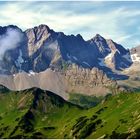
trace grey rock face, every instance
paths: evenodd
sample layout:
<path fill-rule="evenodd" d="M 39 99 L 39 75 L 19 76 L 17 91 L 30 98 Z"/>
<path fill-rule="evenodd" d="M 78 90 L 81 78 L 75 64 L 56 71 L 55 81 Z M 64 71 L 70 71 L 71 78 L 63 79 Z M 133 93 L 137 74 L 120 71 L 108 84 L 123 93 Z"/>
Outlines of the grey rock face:
<path fill-rule="evenodd" d="M 69 67 L 67 69 L 64 73 L 65 73 L 65 76 L 68 81 L 74 86 L 79 85 L 83 86 L 86 85 L 90 87 L 93 87 L 101 85 L 106 87 L 110 86 L 113 82 L 113 80 L 109 79 L 105 73 L 97 68 L 87 69 L 80 67 L 78 67 L 78 66 L 74 64 Z"/>
<path fill-rule="evenodd" d="M 47 43 L 51 43 L 53 41 L 53 37 L 52 36 L 56 33 L 52 30 L 50 30 L 48 26 L 44 25 L 38 25 L 40 26 L 29 29 L 24 32 L 26 33 L 28 40 L 28 50 L 29 56 L 31 56 L 35 53 L 47 42 Z"/>
<path fill-rule="evenodd" d="M 103 38 L 103 37 L 98 34 L 94 37 L 94 38 L 88 41 L 92 46 L 92 44 L 95 45 L 96 43 L 96 47 L 98 50 L 98 57 L 102 60 L 102 64 L 100 66 L 104 67 L 108 67 L 115 70 L 120 70 L 124 69 L 128 67 L 132 64 L 132 62 L 130 56 L 129 50 L 127 50 L 120 45 L 114 42 L 110 39 L 107 40 Z M 127 55 L 130 59 L 126 58 L 126 54 Z"/>
<path fill-rule="evenodd" d="M 39 25 L 39 26 L 29 29 L 24 32 L 19 29 L 18 27 L 14 26 L 9 27 L 20 31 L 23 35 L 23 39 L 21 41 L 15 49 L 7 50 L 4 55 L 3 59 L 1 60 L 0 67 L 0 74 L 12 74 L 17 73 L 22 71 L 29 72 L 29 71 L 40 72 L 46 70 L 47 68 L 58 69 L 63 69 L 64 66 L 71 64 L 75 64 L 79 67 L 87 68 L 91 70 L 94 68 L 98 68 L 107 74 L 108 77 L 109 73 L 111 76 L 114 75 L 117 77 L 117 73 L 116 76 L 113 71 L 116 70 L 122 70 L 130 66 L 132 62 L 128 58 L 130 55 L 129 51 L 125 49 L 120 45 L 116 43 L 111 40 L 107 40 L 98 34 L 90 40 L 86 41 L 83 39 L 81 35 L 73 36 L 75 35 L 66 35 L 61 32 L 56 32 L 51 29 L 45 25 Z M 9 26 L 5 27 L 0 27 L 0 35 L 6 31 Z"/>
<path fill-rule="evenodd" d="M 101 36 L 102 35 L 96 34 L 96 36 L 92 38 L 92 39 L 88 41 L 92 46 L 95 46 L 98 51 L 99 52 L 98 57 L 104 57 L 108 55 L 110 52 L 111 54 L 111 48 L 110 50 L 108 43 L 107 45 L 107 41 Z"/>

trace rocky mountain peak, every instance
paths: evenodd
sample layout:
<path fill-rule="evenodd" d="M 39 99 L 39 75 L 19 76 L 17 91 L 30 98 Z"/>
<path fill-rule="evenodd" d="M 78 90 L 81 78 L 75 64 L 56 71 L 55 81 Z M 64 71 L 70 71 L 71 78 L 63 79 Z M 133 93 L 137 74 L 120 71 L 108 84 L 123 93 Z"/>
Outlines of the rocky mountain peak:
<path fill-rule="evenodd" d="M 42 24 L 40 25 L 35 27 L 27 30 L 25 32 L 27 36 L 28 40 L 28 48 L 29 56 L 30 56 L 34 53 L 44 44 L 46 40 L 50 38 L 51 35 L 55 33 L 54 31 L 50 29 L 47 25 Z"/>
<path fill-rule="evenodd" d="M 44 24 L 41 24 L 32 28 L 27 29 L 25 32 L 27 32 L 31 30 L 37 31 L 41 31 L 39 32 L 43 31 L 50 32 L 52 30 L 49 28 L 50 27 Z"/>
<path fill-rule="evenodd" d="M 77 34 L 76 37 L 82 40 L 84 40 L 82 36 L 79 34 Z"/>
<path fill-rule="evenodd" d="M 111 52 L 109 47 L 107 43 L 105 38 L 103 38 L 100 34 L 96 34 L 95 37 L 94 37 L 90 40 L 89 41 L 91 45 L 95 46 L 99 53 L 99 57 L 104 57 L 110 52 Z"/>
<path fill-rule="evenodd" d="M 94 38 L 93 36 L 93 40 L 97 41 L 95 40 L 100 41 L 106 40 L 100 35 L 100 34 L 96 34 Z"/>

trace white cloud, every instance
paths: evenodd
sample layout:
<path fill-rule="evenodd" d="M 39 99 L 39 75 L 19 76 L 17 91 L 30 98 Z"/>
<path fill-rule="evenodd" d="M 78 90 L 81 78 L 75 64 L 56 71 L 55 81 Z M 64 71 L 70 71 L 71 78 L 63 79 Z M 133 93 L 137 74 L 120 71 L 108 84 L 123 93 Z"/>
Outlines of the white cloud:
<path fill-rule="evenodd" d="M 134 33 L 130 33 L 123 27 L 128 26 L 133 26 L 137 20 L 137 19 L 134 20 L 133 18 L 140 15 L 140 10 L 138 9 L 133 9 L 131 10 L 124 6 L 118 7 L 116 7 L 110 11 L 111 10 L 104 9 L 104 12 L 101 8 L 97 13 L 96 11 L 93 12 L 77 13 L 72 9 L 66 9 L 69 6 L 63 5 L 67 7 L 61 9 L 58 5 L 60 5 L 60 3 L 61 2 L 57 3 L 56 2 L 51 4 L 46 2 L 46 3 L 41 2 L 35 3 L 31 1 L 29 2 L 14 2 L 8 3 L 0 7 L 1 9 L 0 15 L 1 19 L 0 21 L 0 25 L 5 26 L 5 25 L 14 24 L 22 28 L 23 29 L 31 28 L 40 24 L 47 24 L 48 26 L 56 31 L 62 31 L 66 33 L 67 34 L 72 34 L 72 33 L 76 34 L 81 33 L 85 39 L 89 39 L 95 35 L 97 32 L 106 38 L 111 38 L 115 41 L 119 41 L 117 42 L 120 43 L 126 44 L 127 41 L 132 37 Z M 97 6 L 99 9 L 98 5 L 103 4 L 105 3 L 101 2 L 92 2 L 93 6 Z M 80 4 L 78 6 L 78 4 L 73 7 L 74 8 L 76 9 L 76 6 L 79 8 Z M 84 8 L 81 5 L 81 9 Z M 130 46 L 129 43 L 128 46 Z"/>
<path fill-rule="evenodd" d="M 19 30 L 11 28 L 8 28 L 6 32 L 4 33 L 6 34 L 0 35 L 0 58 L 1 60 L 3 56 L 6 51 L 9 50 L 13 49 L 17 47 L 18 47 L 18 45 L 21 41 L 23 37 L 23 35 Z"/>
<path fill-rule="evenodd" d="M 77 16 L 70 12 L 52 11 L 55 9 L 51 9 L 49 6 L 45 5 L 39 5 L 42 6 L 38 8 L 36 12 L 35 10 L 37 9 L 23 9 L 29 4 L 22 5 L 22 7 L 20 3 L 15 3 L 17 4 L 9 4 L 4 7 L 3 6 L 3 10 L 1 10 L 0 15 L 2 17 L 4 17 L 0 22 L 1 25 L 10 24 L 15 24 L 22 27 L 23 29 L 28 28 L 44 23 L 49 25 L 53 28 L 59 30 L 64 30 L 70 28 L 72 28 L 72 25 L 75 29 L 77 26 L 81 26 L 93 21 L 96 20 L 96 17 L 92 15 L 88 16 L 87 15 L 83 15 Z M 34 6 L 34 4 L 30 6 Z M 42 9 L 39 9 L 40 8 Z"/>

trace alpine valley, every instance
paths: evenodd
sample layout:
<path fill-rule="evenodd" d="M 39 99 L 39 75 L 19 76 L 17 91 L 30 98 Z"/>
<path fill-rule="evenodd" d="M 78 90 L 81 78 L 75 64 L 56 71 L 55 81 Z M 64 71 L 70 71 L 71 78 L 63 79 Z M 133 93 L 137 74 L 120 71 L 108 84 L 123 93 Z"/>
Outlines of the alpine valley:
<path fill-rule="evenodd" d="M 47 25 L 42 25 L 22 31 L 21 29 L 13 25 L 2 27 L 0 27 L 0 46 L 5 47 L 5 51 L 0 51 L 0 133 L 0 138 L 81 138 L 140 138 L 140 84 L 140 45 L 131 49 L 126 49 L 121 45 L 110 39 L 106 39 L 98 34 L 89 40 L 84 40 L 80 34 L 76 35 L 66 35 L 62 32 L 56 32 L 48 27 Z"/>

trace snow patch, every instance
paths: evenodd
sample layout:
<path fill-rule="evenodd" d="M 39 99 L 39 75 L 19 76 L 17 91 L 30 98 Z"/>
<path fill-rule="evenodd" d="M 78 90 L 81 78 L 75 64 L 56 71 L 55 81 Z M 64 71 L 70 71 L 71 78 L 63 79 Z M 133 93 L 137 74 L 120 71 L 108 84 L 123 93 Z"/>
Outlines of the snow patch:
<path fill-rule="evenodd" d="M 68 59 L 71 59 L 71 57 L 67 52 L 67 55 Z"/>
<path fill-rule="evenodd" d="M 35 75 L 35 71 L 34 73 L 31 69 L 28 74 L 29 76 L 34 75 Z"/>
<path fill-rule="evenodd" d="M 137 54 L 132 54 L 131 56 L 132 62 L 140 62 L 140 56 Z"/>
<path fill-rule="evenodd" d="M 117 50 L 116 51 L 120 54 L 120 52 L 121 51 Z"/>
<path fill-rule="evenodd" d="M 87 65 L 87 66 L 91 67 L 87 62 L 83 61 L 82 63 Z"/>
<path fill-rule="evenodd" d="M 20 70 L 23 62 L 24 64 L 24 60 L 22 56 L 23 56 L 22 53 L 21 49 L 20 51 L 19 49 L 19 55 L 16 61 L 15 62 L 16 66 L 20 68 Z"/>
<path fill-rule="evenodd" d="M 106 59 L 111 60 L 112 58 L 112 53 L 110 53 L 105 57 L 105 61 Z"/>
<path fill-rule="evenodd" d="M 102 66 L 106 66 L 106 65 L 103 58 L 98 58 L 99 62 L 100 60 L 99 65 Z"/>
<path fill-rule="evenodd" d="M 78 60 L 77 57 L 73 56 L 73 59 L 77 61 Z"/>
<path fill-rule="evenodd" d="M 75 59 L 73 60 L 78 61 L 78 58 L 74 56 L 72 56 L 67 53 L 67 58 L 71 60 L 71 59 Z"/>

